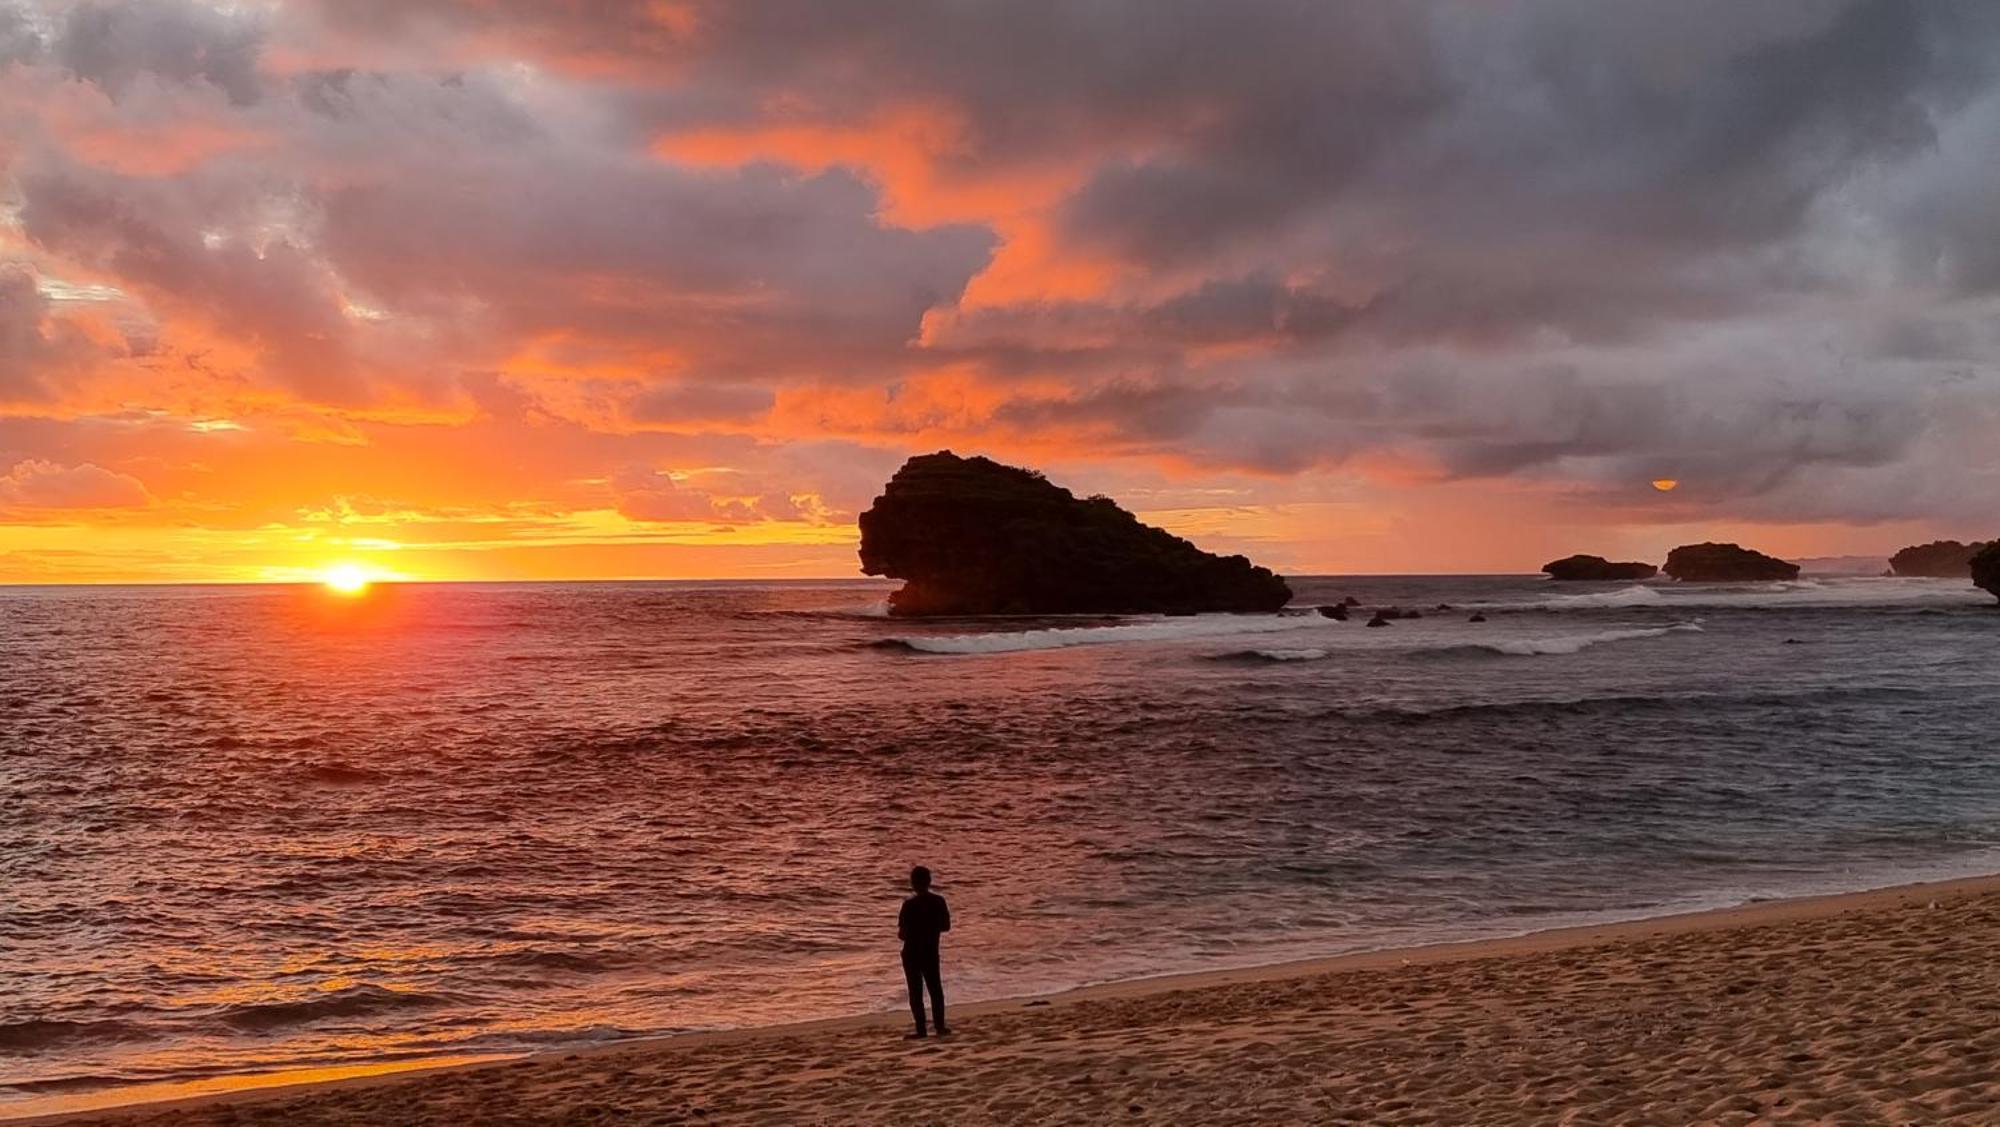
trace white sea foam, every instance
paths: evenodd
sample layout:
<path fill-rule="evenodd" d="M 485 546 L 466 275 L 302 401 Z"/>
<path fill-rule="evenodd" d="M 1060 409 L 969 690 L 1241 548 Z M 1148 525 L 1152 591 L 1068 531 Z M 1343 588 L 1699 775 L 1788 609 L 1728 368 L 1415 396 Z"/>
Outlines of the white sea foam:
<path fill-rule="evenodd" d="M 1045 650 L 1076 646 L 1138 642 L 1175 642 L 1314 629 L 1324 631 L 1337 625 L 1317 615 L 1293 614 L 1289 615 L 1209 615 L 1137 622 L 1110 626 L 1043 629 L 1036 630 L 947 635 L 914 635 L 898 637 L 892 641 L 921 652 L 944 654 L 987 654 Z"/>
<path fill-rule="evenodd" d="M 1634 607 L 1659 605 L 1667 602 L 1667 597 L 1654 587 L 1635 585 L 1613 591 L 1574 595 L 1556 596 L 1548 600 L 1545 605 L 1550 609 L 1577 609 Z"/>
<path fill-rule="evenodd" d="M 1248 652 L 1255 657 L 1278 662 L 1320 660 L 1329 656 L 1331 651 L 1326 649 L 1306 648 L 1297 649 L 1255 649 Z"/>
<path fill-rule="evenodd" d="M 1666 582 L 1639 584 L 1607 591 L 1575 595 L 1558 595 L 1519 606 L 1550 611 L 1663 607 L 1768 609 L 1954 606 L 1981 604 L 1990 598 L 1964 580 L 1897 578 L 1828 578 L 1761 583 L 1699 584 Z"/>
<path fill-rule="evenodd" d="M 1691 622 L 1667 627 L 1610 630 L 1587 634 L 1563 636 L 1548 636 L 1469 643 L 1468 647 L 1483 649 L 1504 655 L 1519 656 L 1570 655 L 1600 644 L 1660 637 L 1679 632 L 1700 632 L 1701 626 Z"/>

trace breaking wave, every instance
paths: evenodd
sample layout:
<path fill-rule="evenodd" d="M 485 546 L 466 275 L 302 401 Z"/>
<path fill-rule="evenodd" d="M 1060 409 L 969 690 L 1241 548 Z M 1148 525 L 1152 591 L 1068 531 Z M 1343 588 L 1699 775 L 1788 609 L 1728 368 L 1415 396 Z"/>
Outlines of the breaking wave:
<path fill-rule="evenodd" d="M 1508 656 L 1539 656 L 1572 655 L 1596 645 L 1661 637 L 1680 632 L 1700 632 L 1700 624 L 1689 622 L 1666 627 L 1617 629 L 1578 635 L 1494 640 L 1439 647 L 1432 652 L 1443 654 L 1474 652 L 1490 653 Z"/>
<path fill-rule="evenodd" d="M 1076 646 L 1140 642 L 1169 642 L 1329 628 L 1336 624 L 1315 614 L 1282 615 L 1208 615 L 1107 626 L 946 635 L 913 635 L 884 639 L 881 645 L 925 653 L 966 655 L 1038 651 Z"/>
<path fill-rule="evenodd" d="M 1554 610 L 1641 607 L 1662 605 L 1668 601 L 1667 597 L 1654 587 L 1635 585 L 1614 591 L 1553 597 L 1543 606 Z"/>
<path fill-rule="evenodd" d="M 1251 663 L 1313 661 L 1325 659 L 1331 655 L 1332 650 L 1316 648 L 1296 648 L 1292 649 L 1252 649 L 1217 655 L 1213 660 L 1247 662 Z"/>
<path fill-rule="evenodd" d="M 1556 595 L 1524 605 L 1529 609 L 1552 611 L 1663 607 L 1688 607 L 1749 609 L 1842 608 L 1973 605 L 1986 601 L 1986 597 L 1966 580 L 1899 578 L 1827 578 L 1759 583 L 1696 584 L 1668 582 L 1637 584 L 1612 590 L 1572 595 Z"/>

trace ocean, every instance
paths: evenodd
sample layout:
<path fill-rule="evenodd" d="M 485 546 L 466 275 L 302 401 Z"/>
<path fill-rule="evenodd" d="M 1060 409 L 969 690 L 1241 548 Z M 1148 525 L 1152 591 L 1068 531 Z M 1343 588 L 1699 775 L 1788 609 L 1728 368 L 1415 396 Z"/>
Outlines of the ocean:
<path fill-rule="evenodd" d="M 380 586 L 358 599 L 300 587 L 0 588 L 0 1101 L 276 1069 L 546 1049 L 902 1006 L 894 921 L 910 864 L 929 864 L 958 921 L 946 947 L 947 987 L 958 1001 L 1097 983 L 2000 870 L 2000 608 L 1962 581 L 1850 579 L 1726 586 L 1553 584 L 1527 577 L 1356 577 L 1295 580 L 1301 614 L 916 622 L 883 618 L 880 582 Z M 1424 612 L 1379 630 L 1309 612 L 1345 596 Z"/>

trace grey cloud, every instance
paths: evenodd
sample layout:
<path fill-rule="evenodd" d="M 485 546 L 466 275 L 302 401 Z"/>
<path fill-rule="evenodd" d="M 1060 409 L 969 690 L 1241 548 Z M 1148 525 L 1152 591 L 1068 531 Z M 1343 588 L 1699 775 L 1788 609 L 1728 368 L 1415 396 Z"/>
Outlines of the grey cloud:
<path fill-rule="evenodd" d="M 29 145 L 14 169 L 23 232 L 45 251 L 108 273 L 161 309 L 193 314 L 262 349 L 265 376 L 321 403 L 363 403 L 395 384 L 432 399 L 450 393 L 456 369 L 496 363 L 527 339 L 545 339 L 555 361 L 650 366 L 662 347 L 693 353 L 719 378 L 777 379 L 806 370 L 821 378 L 877 378 L 905 362 L 926 310 L 953 302 L 990 255 L 992 233 L 971 224 L 914 231 L 882 223 L 875 189 L 843 170 L 810 176 L 771 166 L 718 172 L 683 169 L 638 150 L 586 100 L 485 73 L 439 76 L 311 73 L 271 87 L 247 120 L 277 140 L 273 147 L 220 156 L 167 178 L 128 176 L 78 163 L 55 145 Z"/>
<path fill-rule="evenodd" d="M 255 17 L 188 0 L 84 0 L 64 7 L 61 25 L 50 46 L 53 56 L 75 76 L 96 83 L 115 97 L 124 95 L 141 76 L 149 74 L 184 83 L 206 82 L 223 91 L 232 102 L 242 106 L 255 102 L 263 91 L 257 65 L 263 42 L 263 27 Z"/>
<path fill-rule="evenodd" d="M 25 268 L 0 262 L 0 403 L 38 403 L 53 398 L 58 383 L 83 372 L 93 363 L 111 354 L 78 329 L 51 316 L 52 304 L 40 291 L 37 277 Z"/>
<path fill-rule="evenodd" d="M 9 63 L 30 61 L 39 56 L 44 48 L 41 38 L 24 10 L 0 6 L 0 67 Z"/>
<path fill-rule="evenodd" d="M 268 368 L 280 381 L 315 399 L 349 403 L 362 395 L 338 294 L 324 267 L 309 249 L 285 237 L 257 243 L 251 236 L 263 201 L 253 186 L 219 181 L 193 184 L 132 177 L 54 161 L 20 175 L 22 230 L 40 247 L 109 273 L 164 307 L 187 310 L 258 344 L 268 354 Z"/>
<path fill-rule="evenodd" d="M 765 415 L 775 403 L 775 395 L 768 387 L 684 381 L 651 387 L 634 396 L 628 405 L 627 416 L 635 422 L 646 424 L 670 424 L 709 421 L 746 421 Z"/>
<path fill-rule="evenodd" d="M 1382 450 L 1419 457 L 1445 476 L 1518 478 L 1611 493 L 1659 472 L 1686 478 L 1685 495 L 1749 514 L 1797 510 L 1872 519 L 1897 498 L 1951 512 L 1950 466 L 1998 442 L 1992 300 L 2000 285 L 2000 219 L 1991 173 L 2000 157 L 2000 9 L 1979 2 L 1859 0 L 1362 4 L 1132 0 L 954 3 L 719 0 L 677 10 L 639 0 L 583 5 L 507 0 L 325 0 L 309 10 L 364 45 L 419 44 L 438 67 L 258 77 L 254 53 L 187 46 L 248 35 L 177 4 L 158 47 L 131 38 L 138 6 L 86 5 L 106 25 L 57 50 L 115 94 L 147 75 L 223 88 L 281 147 L 158 184 L 23 157 L 26 231 L 52 252 L 115 273 L 261 342 L 310 395 L 355 397 L 358 379 L 424 380 L 419 365 L 490 367 L 527 348 L 552 365 L 663 373 L 620 406 L 661 438 L 681 419 L 754 423 L 783 381 L 892 382 L 929 363 L 1031 385 L 991 420 L 1018 435 L 1072 431 L 1107 452 L 1161 454 L 1269 473 L 1302 473 Z M 1079 186 L 1052 213 L 1056 251 L 1110 259 L 1114 281 L 1091 298 L 958 306 L 997 244 L 985 226 L 895 227 L 866 169 L 692 168 L 645 150 L 653 136 L 722 125 L 871 127 L 878 109 L 931 108 L 963 128 L 934 170 L 961 179 L 1059 169 Z M 276 200 L 291 221 L 258 254 L 202 232 L 251 230 Z M 693 505 L 641 481 L 633 505 Z M 478 401 L 493 415 L 532 408 L 495 392 Z M 309 9 L 294 3 L 274 23 L 295 31 Z M 517 57 L 540 63 L 529 81 L 506 65 Z"/>

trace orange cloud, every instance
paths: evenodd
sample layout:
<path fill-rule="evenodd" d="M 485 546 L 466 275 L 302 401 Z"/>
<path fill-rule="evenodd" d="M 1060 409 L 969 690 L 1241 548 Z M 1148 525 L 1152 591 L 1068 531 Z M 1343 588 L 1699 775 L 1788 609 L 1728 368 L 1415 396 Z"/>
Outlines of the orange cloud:
<path fill-rule="evenodd" d="M 15 464 L 8 473 L 0 476 L 0 510 L 76 510 L 137 508 L 153 504 L 153 498 L 144 485 L 134 477 L 88 463 L 67 467 L 43 460 L 28 460 Z"/>

